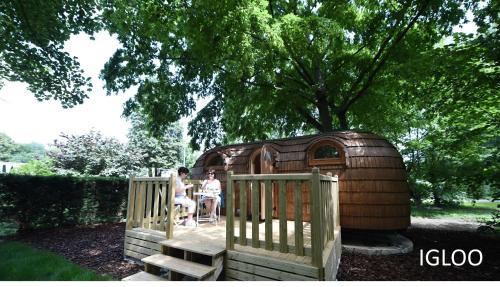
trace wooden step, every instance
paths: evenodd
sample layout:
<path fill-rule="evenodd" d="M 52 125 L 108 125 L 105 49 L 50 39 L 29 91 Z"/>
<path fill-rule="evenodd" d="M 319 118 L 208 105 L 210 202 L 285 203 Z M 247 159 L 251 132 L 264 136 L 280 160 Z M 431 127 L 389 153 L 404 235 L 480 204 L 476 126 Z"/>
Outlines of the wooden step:
<path fill-rule="evenodd" d="M 171 271 L 192 277 L 201 280 L 213 274 L 216 268 L 209 266 L 169 256 L 161 254 L 155 254 L 142 259 L 144 263 L 153 265 L 158 267 L 167 269 Z"/>
<path fill-rule="evenodd" d="M 155 275 L 142 271 L 127 277 L 123 278 L 122 281 L 167 281 L 167 279 L 159 276 Z"/>
<path fill-rule="evenodd" d="M 158 243 L 165 246 L 183 250 L 208 256 L 215 257 L 225 252 L 225 242 L 221 242 L 219 245 L 211 243 L 183 239 L 183 240 L 170 239 L 168 240 L 163 240 Z"/>

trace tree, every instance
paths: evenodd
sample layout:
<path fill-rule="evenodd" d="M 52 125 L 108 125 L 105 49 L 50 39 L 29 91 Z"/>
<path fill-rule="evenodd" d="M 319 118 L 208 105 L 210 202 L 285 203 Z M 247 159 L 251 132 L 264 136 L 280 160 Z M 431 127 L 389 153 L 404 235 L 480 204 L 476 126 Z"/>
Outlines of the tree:
<path fill-rule="evenodd" d="M 274 130 L 287 135 L 312 129 L 321 132 L 330 131 L 336 128 L 349 129 L 357 115 L 355 107 L 363 99 L 384 99 L 384 94 L 399 89 L 392 76 L 397 70 L 412 69 L 405 62 L 420 51 L 430 48 L 460 22 L 469 4 L 463 1 L 424 0 L 420 1 L 209 1 L 138 2 L 130 6 L 128 1 L 108 1 L 103 14 L 108 31 L 117 34 L 122 46 L 107 63 L 102 74 L 109 92 L 115 92 L 137 85 L 138 93 L 127 104 L 126 115 L 136 111 L 146 116 L 146 124 L 158 134 L 163 127 L 193 112 L 195 95 L 213 98 L 189 125 L 192 143 L 196 148 L 203 139 L 208 146 L 239 137 L 245 140 L 267 137 L 269 132 Z"/>
<path fill-rule="evenodd" d="M 11 157 L 11 161 L 17 162 L 21 162 L 26 163 L 32 160 L 40 160 L 45 158 L 46 156 L 46 152 L 45 147 L 43 144 L 32 142 L 33 143 L 25 144 L 19 144 L 18 146 L 18 150 Z"/>
<path fill-rule="evenodd" d="M 161 137 L 153 137 L 148 131 L 142 119 L 139 116 L 135 115 L 131 118 L 132 126 L 128 134 L 129 143 L 127 149 L 140 158 L 139 163 L 139 167 L 148 169 L 150 173 L 152 169 L 158 170 L 160 168 L 174 168 L 180 164 L 182 160 L 183 143 L 182 134 L 182 129 L 179 123 L 172 124 L 163 134 Z"/>
<path fill-rule="evenodd" d="M 97 4 L 99 0 L 12 0 L 8 1 L 0 1 L 0 57 L 0 83 L 4 80 L 25 82 L 38 100 L 58 99 L 64 107 L 70 107 L 83 102 L 92 86 L 89 78 L 83 77 L 83 72 L 76 58 L 63 51 L 64 45 L 71 35 L 83 32 L 90 34 L 100 29 Z"/>
<path fill-rule="evenodd" d="M 42 160 L 30 160 L 29 162 L 18 167 L 13 169 L 10 173 L 25 175 L 36 175 L 47 176 L 54 175 L 57 173 L 56 172 L 53 161 L 49 159 L 46 159 Z"/>
<path fill-rule="evenodd" d="M 67 135 L 63 133 L 60 136 L 63 140 L 54 140 L 54 150 L 49 151 L 49 156 L 54 162 L 55 167 L 64 170 L 68 170 L 84 175 L 124 176 L 128 174 L 137 168 L 138 157 L 134 154 L 126 151 L 125 146 L 119 142 L 115 138 L 105 137 L 99 132 L 92 130 L 88 134 L 78 135 Z"/>
<path fill-rule="evenodd" d="M 498 110 L 500 95 L 500 55 L 498 47 L 499 4 L 491 2 L 476 10 L 474 20 L 479 28 L 475 34 L 454 33 L 451 44 L 439 46 L 422 54 L 414 60 L 413 69 L 406 78 L 413 78 L 417 81 L 406 81 L 402 90 L 398 95 L 403 121 L 398 117 L 390 117 L 393 121 L 407 124 L 407 136 L 392 139 L 405 147 L 402 151 L 407 160 L 407 165 L 411 181 L 415 182 L 422 181 L 429 182 L 435 204 L 440 205 L 444 197 L 455 200 L 461 196 L 478 199 L 487 195 L 487 189 L 494 191 L 498 189 L 499 167 L 498 161 Z"/>
<path fill-rule="evenodd" d="M 14 142 L 9 136 L 4 133 L 0 133 L 0 161 L 11 161 L 12 155 L 16 153 L 19 149 L 19 145 Z"/>

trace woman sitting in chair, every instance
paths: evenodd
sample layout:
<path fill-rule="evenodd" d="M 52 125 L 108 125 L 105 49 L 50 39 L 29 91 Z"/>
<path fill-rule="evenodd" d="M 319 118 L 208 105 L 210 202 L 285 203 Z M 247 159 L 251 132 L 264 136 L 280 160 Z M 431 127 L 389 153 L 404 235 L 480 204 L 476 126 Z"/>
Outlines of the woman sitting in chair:
<path fill-rule="evenodd" d="M 202 199 L 204 203 L 207 208 L 208 212 L 210 212 L 210 217 L 211 221 L 213 220 L 217 220 L 216 211 L 217 207 L 221 202 L 220 191 L 221 193 L 221 184 L 219 180 L 215 178 L 215 170 L 209 170 L 207 175 L 208 179 L 204 180 L 202 184 L 202 191 L 208 193 L 208 195 L 204 195 Z"/>

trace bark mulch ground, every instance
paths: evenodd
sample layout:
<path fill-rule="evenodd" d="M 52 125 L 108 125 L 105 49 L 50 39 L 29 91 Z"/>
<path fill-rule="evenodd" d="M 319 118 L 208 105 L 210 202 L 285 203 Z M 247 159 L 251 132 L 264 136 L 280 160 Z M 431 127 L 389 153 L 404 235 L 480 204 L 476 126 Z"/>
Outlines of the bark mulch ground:
<path fill-rule="evenodd" d="M 414 242 L 414 251 L 410 254 L 386 256 L 370 256 L 343 252 L 338 276 L 338 280 L 500 280 L 500 239 L 483 236 L 473 232 L 435 230 L 419 228 L 410 228 L 403 234 Z M 35 247 L 52 251 L 61 255 L 75 263 L 95 271 L 100 274 L 107 274 L 118 280 L 141 270 L 141 266 L 125 261 L 123 257 L 124 231 L 125 227 L 124 222 L 91 226 L 52 229 L 34 232 L 30 234 L 19 235 L 11 239 L 28 243 Z M 456 249 L 462 249 L 467 252 L 473 249 L 480 249 L 483 255 L 483 263 L 475 268 L 467 264 L 459 267 L 434 267 L 426 265 L 420 267 L 420 252 L 421 248 L 425 252 L 431 249 L 446 250 L 447 262 L 452 251 Z"/>
<path fill-rule="evenodd" d="M 424 280 L 449 280 L 460 281 L 483 280 L 500 280 L 500 238 L 495 238 L 479 234 L 475 232 L 442 230 L 415 228 L 410 228 L 402 234 L 412 240 L 414 247 L 413 252 L 401 255 L 372 256 L 343 252 L 339 272 L 337 276 L 338 280 L 413 280 L 417 281 Z M 425 253 L 433 248 L 441 251 L 440 258 L 444 249 L 446 255 L 445 259 L 446 263 L 451 262 L 451 253 L 457 249 L 462 249 L 467 253 L 473 249 L 479 249 L 483 256 L 482 264 L 476 267 L 472 266 L 467 263 L 462 266 L 430 266 L 425 263 Z M 424 266 L 420 266 L 420 250 L 423 250 Z M 461 254 L 456 254 L 457 261 L 462 261 Z M 475 263 L 478 257 L 475 253 L 472 258 Z M 433 252 L 430 256 L 437 256 Z"/>

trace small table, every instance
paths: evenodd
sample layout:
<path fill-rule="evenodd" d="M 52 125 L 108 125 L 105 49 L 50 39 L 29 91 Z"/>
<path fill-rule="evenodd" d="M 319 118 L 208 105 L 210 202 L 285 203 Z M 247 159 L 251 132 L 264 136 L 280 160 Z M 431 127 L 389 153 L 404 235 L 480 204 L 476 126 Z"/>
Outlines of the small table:
<path fill-rule="evenodd" d="M 210 214 L 206 215 L 200 214 L 200 209 L 202 205 L 202 196 L 214 197 L 215 201 L 215 205 L 216 203 L 218 205 L 217 200 L 217 196 L 221 193 L 219 192 L 193 192 L 193 196 L 196 196 L 197 208 L 197 217 L 196 222 L 198 225 L 200 221 L 205 222 L 210 222 Z M 215 222 L 217 223 L 218 218 Z M 219 207 L 217 206 L 216 206 L 217 209 Z M 220 215 L 221 214 L 217 215 L 220 216 Z"/>

